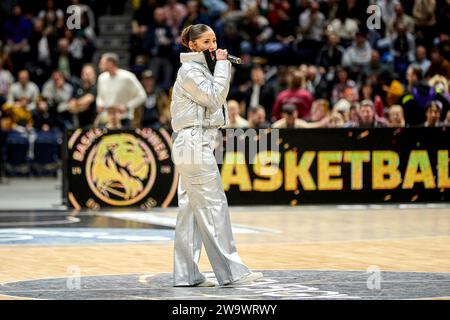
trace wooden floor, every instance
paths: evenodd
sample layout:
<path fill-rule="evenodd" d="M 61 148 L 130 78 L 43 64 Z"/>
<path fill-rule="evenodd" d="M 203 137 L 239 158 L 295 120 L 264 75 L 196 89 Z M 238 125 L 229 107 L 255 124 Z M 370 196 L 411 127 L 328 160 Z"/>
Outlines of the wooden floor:
<path fill-rule="evenodd" d="M 238 250 L 245 263 L 253 269 L 338 270 L 366 270 L 373 265 L 384 271 L 450 272 L 450 207 L 429 208 L 423 207 L 415 208 L 381 207 L 374 209 L 351 207 L 328 207 L 274 207 L 230 208 L 233 225 L 248 226 L 263 229 L 257 233 L 235 235 Z M 155 244 L 128 245 L 124 244 L 110 245 L 66 245 L 62 246 L 8 245 L 0 246 L 0 283 L 43 278 L 68 277 L 68 266 L 76 265 L 80 268 L 82 276 L 95 275 L 172 272 L 173 241 Z M 201 259 L 201 269 L 207 271 L 211 269 L 205 253 Z M 174 209 L 166 209 L 165 214 L 172 217 L 176 215 Z"/>

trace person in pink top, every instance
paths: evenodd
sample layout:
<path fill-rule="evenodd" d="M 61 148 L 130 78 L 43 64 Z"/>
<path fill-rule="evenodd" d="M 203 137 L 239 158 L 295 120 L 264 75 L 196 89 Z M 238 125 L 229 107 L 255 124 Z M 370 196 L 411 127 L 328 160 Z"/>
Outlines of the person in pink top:
<path fill-rule="evenodd" d="M 305 78 L 300 71 L 292 71 L 288 76 L 288 89 L 281 91 L 276 98 L 272 110 L 272 121 L 280 120 L 281 116 L 282 106 L 286 104 L 291 104 L 297 106 L 298 118 L 303 119 L 308 117 L 310 112 L 311 106 L 314 99 L 312 95 L 308 90 L 304 89 Z"/>

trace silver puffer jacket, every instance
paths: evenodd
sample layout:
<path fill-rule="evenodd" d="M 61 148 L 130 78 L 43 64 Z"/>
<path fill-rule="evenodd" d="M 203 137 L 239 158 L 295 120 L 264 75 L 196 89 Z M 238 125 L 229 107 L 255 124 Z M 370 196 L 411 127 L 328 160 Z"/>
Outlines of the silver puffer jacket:
<path fill-rule="evenodd" d="M 229 123 L 228 113 L 226 103 L 226 98 L 230 87 L 231 69 L 231 63 L 227 60 L 217 61 L 213 75 L 208 68 L 204 54 L 201 52 L 192 52 L 190 53 L 180 53 L 180 60 L 182 64 L 178 72 L 177 78 L 172 91 L 172 99 L 170 108 L 172 119 L 172 128 L 176 132 L 184 128 L 196 126 L 201 126 L 205 128 L 219 128 Z"/>

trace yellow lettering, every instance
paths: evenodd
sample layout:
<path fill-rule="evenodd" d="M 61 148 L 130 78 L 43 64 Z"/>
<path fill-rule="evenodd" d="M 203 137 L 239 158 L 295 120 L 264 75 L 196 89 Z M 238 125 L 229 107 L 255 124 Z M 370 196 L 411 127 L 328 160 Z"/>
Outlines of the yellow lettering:
<path fill-rule="evenodd" d="M 345 151 L 343 161 L 351 163 L 351 190 L 361 190 L 363 187 L 363 162 L 370 162 L 370 151 Z"/>
<path fill-rule="evenodd" d="M 224 158 L 224 162 L 221 168 L 222 185 L 225 191 L 229 190 L 231 185 L 238 185 L 240 191 L 251 191 L 251 187 L 252 187 L 247 165 L 245 162 L 245 158 L 243 152 L 227 152 Z"/>
<path fill-rule="evenodd" d="M 298 154 L 297 151 L 286 151 L 285 154 L 285 169 L 284 167 L 285 175 L 285 191 L 291 191 L 298 190 L 298 180 L 299 180 L 304 190 L 316 190 L 316 186 L 314 181 L 309 170 L 313 161 L 315 157 L 316 151 L 305 151 L 302 156 L 299 162 L 297 164 L 297 158 Z"/>
<path fill-rule="evenodd" d="M 449 154 L 448 150 L 439 150 L 438 153 L 438 187 L 441 188 L 450 188 L 449 166 Z"/>
<path fill-rule="evenodd" d="M 415 183 L 423 183 L 426 189 L 432 189 L 436 187 L 434 178 L 428 154 L 426 150 L 413 150 L 410 154 L 404 179 L 403 186 L 404 189 L 412 189 Z"/>
<path fill-rule="evenodd" d="M 400 185 L 401 181 L 401 175 L 398 169 L 399 163 L 399 156 L 396 152 L 392 151 L 382 150 L 384 151 L 373 151 L 372 156 L 372 189 L 376 190 L 379 189 L 394 189 Z"/>
<path fill-rule="evenodd" d="M 280 159 L 281 156 L 279 152 L 263 151 L 255 155 L 255 162 L 254 160 L 253 170 L 255 174 L 261 177 L 270 178 L 270 179 L 254 179 L 253 190 L 256 191 L 260 191 L 267 192 L 274 191 L 278 189 L 282 186 L 283 180 L 283 175 L 279 167 Z"/>
<path fill-rule="evenodd" d="M 341 162 L 343 154 L 341 151 L 320 151 L 318 155 L 318 182 L 319 190 L 343 190 L 343 182 L 341 178 L 333 178 L 341 175 L 341 165 L 333 165 L 330 163 L 337 162 Z"/>

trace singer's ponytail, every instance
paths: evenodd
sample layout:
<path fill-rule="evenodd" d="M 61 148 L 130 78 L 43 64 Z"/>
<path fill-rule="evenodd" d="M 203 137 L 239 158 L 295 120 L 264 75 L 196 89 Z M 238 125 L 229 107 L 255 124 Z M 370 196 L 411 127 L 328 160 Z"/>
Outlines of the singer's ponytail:
<path fill-rule="evenodd" d="M 203 33 L 208 31 L 212 31 L 212 29 L 208 26 L 204 24 L 194 24 L 196 25 L 191 25 L 186 27 L 182 30 L 181 37 L 181 41 L 182 45 L 190 49 L 189 44 L 190 41 L 194 41 L 199 38 L 200 38 Z"/>

